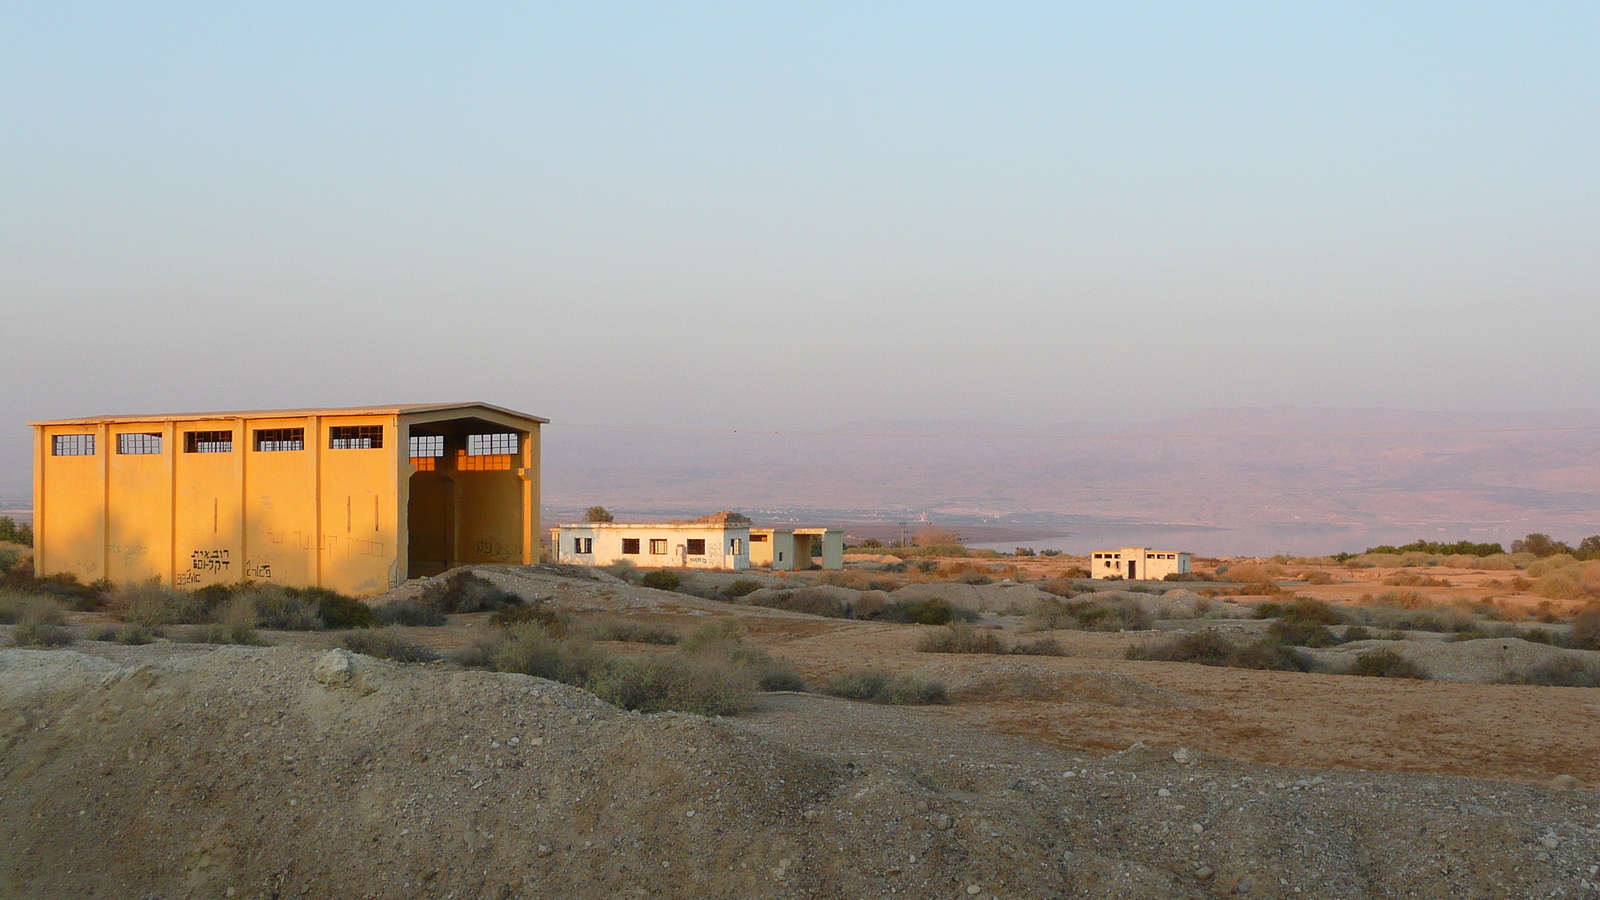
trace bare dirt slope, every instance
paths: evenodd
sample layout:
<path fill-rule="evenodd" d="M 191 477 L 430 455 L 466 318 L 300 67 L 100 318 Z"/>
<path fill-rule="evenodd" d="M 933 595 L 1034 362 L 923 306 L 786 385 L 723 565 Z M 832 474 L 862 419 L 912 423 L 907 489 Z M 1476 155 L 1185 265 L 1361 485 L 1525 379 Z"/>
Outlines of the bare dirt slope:
<path fill-rule="evenodd" d="M 1021 897 L 1576 897 L 1594 889 L 1600 810 L 1589 792 L 1434 776 L 1288 770 L 1150 748 L 1099 758 L 962 724 L 952 709 L 890 709 L 804 695 L 772 695 L 761 713 L 735 721 L 622 713 L 575 689 L 528 677 L 384 663 L 334 650 L 84 645 L 85 651 L 0 651 L 0 892 L 9 897 Z M 1102 692 L 1141 691 L 1113 680 Z"/>

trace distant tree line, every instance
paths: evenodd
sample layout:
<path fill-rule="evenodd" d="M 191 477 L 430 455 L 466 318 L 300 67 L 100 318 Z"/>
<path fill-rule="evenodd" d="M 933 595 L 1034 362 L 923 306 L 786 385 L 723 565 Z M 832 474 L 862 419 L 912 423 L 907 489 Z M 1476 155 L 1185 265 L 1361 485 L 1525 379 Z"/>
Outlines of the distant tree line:
<path fill-rule="evenodd" d="M 1448 543 L 1419 540 L 1405 545 L 1381 545 L 1365 549 L 1364 554 L 1388 554 L 1397 555 L 1409 552 L 1416 552 L 1438 555 L 1465 555 L 1482 557 L 1507 553 L 1501 543 L 1482 543 L 1463 541 Z M 1580 559 L 1600 559 L 1600 535 L 1586 537 L 1575 547 L 1542 533 L 1530 533 L 1524 539 L 1512 541 L 1510 553 L 1529 553 L 1541 558 L 1562 554 L 1567 554 Z M 1356 554 L 1340 553 L 1333 558 L 1343 561 L 1353 558 Z"/>

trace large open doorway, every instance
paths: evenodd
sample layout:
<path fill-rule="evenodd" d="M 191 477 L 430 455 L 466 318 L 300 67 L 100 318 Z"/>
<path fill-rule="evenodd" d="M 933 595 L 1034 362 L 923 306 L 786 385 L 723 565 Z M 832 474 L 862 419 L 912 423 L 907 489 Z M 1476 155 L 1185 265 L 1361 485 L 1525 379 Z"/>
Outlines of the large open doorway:
<path fill-rule="evenodd" d="M 458 566 L 479 563 L 523 563 L 531 514 L 526 506 L 528 479 L 528 434 L 474 417 L 411 425 L 409 437 L 410 461 L 415 470 L 409 482 L 407 578 L 433 576 Z"/>

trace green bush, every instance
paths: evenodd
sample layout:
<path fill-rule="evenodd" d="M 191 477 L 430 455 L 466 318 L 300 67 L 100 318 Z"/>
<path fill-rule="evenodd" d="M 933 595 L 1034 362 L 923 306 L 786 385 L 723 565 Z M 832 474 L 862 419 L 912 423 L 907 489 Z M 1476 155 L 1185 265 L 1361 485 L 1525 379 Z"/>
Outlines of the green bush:
<path fill-rule="evenodd" d="M 916 644 L 916 651 L 930 653 L 973 654 L 1003 654 L 1007 652 L 1006 644 L 993 630 L 973 628 L 963 624 L 958 624 L 924 634 Z"/>
<path fill-rule="evenodd" d="M 894 675 L 878 670 L 860 670 L 833 676 L 823 687 L 824 693 L 848 699 L 896 705 L 917 705 L 940 704 L 948 702 L 948 690 L 942 682 L 919 679 L 908 674 Z"/>
<path fill-rule="evenodd" d="M 851 607 L 827 592 L 808 589 L 794 590 L 748 595 L 750 604 L 766 608 L 770 608 L 805 614 L 837 618 L 850 618 L 852 611 Z"/>
<path fill-rule="evenodd" d="M 1410 661 L 1394 650 L 1383 649 L 1366 652 L 1357 657 L 1351 667 L 1349 674 L 1358 676 L 1426 679 L 1430 677 L 1422 667 Z"/>
<path fill-rule="evenodd" d="M 1284 644 L 1314 648 L 1323 648 L 1337 645 L 1341 641 L 1327 626 L 1319 623 L 1292 619 L 1281 618 L 1269 626 L 1268 633 L 1273 639 Z"/>
<path fill-rule="evenodd" d="M 318 614 L 328 629 L 368 628 L 377 624 L 378 620 L 373 607 L 362 601 L 326 588 L 310 587 L 306 588 L 287 588 L 289 593 L 309 601 L 317 607 Z"/>
<path fill-rule="evenodd" d="M 737 579 L 723 589 L 724 596 L 735 599 L 745 596 L 761 589 L 761 584 L 753 580 L 745 579 Z"/>
<path fill-rule="evenodd" d="M 18 523 L 10 517 L 0 517 L 0 541 L 28 546 L 32 546 L 34 537 L 32 526 L 26 523 Z"/>
<path fill-rule="evenodd" d="M 398 629 L 389 627 L 353 631 L 342 638 L 341 645 L 352 652 L 402 663 L 417 663 L 428 662 L 438 659 L 439 655 L 433 651 L 412 642 Z"/>
<path fill-rule="evenodd" d="M 29 594 L 49 596 L 76 610 L 93 611 L 100 608 L 105 594 L 112 590 L 112 583 L 105 579 L 100 579 L 87 585 L 83 584 L 71 573 L 62 573 L 46 576 L 36 576 L 31 559 L 17 562 L 0 573 L 0 590 Z"/>
<path fill-rule="evenodd" d="M 509 592 L 471 571 L 463 569 L 456 572 L 441 581 L 433 581 L 424 588 L 419 598 L 422 602 L 448 614 L 461 614 L 497 611 L 505 607 L 521 605 L 521 598 Z"/>
<path fill-rule="evenodd" d="M 250 603 L 253 607 L 260 627 L 281 630 L 322 630 L 325 626 L 317 606 L 302 596 L 298 596 L 277 585 L 263 585 L 240 595 L 237 599 Z"/>
<path fill-rule="evenodd" d="M 611 663 L 610 656 L 583 639 L 558 637 L 539 624 L 521 624 L 502 630 L 486 640 L 489 645 L 485 654 L 489 667 L 497 671 L 518 673 L 580 686 L 586 685 L 591 677 Z"/>
<path fill-rule="evenodd" d="M 641 578 L 639 583 L 643 586 L 659 590 L 670 591 L 677 591 L 681 584 L 682 580 L 678 573 L 668 570 L 655 570 L 647 573 Z"/>
<path fill-rule="evenodd" d="M 1350 642 L 1368 640 L 1373 639 L 1372 634 L 1365 626 L 1355 625 L 1346 628 L 1343 635 L 1343 641 Z"/>

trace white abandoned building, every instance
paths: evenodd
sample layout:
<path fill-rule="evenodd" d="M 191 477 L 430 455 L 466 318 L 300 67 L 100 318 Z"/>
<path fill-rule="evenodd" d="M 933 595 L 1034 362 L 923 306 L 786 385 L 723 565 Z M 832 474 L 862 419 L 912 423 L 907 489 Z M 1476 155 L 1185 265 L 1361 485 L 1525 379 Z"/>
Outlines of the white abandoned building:
<path fill-rule="evenodd" d="M 1125 547 L 1115 551 L 1094 551 L 1091 555 L 1091 577 L 1099 579 L 1109 579 L 1113 578 L 1159 580 L 1171 574 L 1188 574 L 1191 570 L 1191 554 L 1187 552 L 1159 551 L 1148 548 Z"/>
<path fill-rule="evenodd" d="M 755 566 L 780 571 L 813 568 L 842 569 L 843 534 L 841 529 L 787 529 L 753 528 L 749 519 L 735 512 L 721 512 L 690 522 L 642 523 L 591 522 L 564 524 L 551 530 L 553 562 L 601 566 L 624 560 L 645 568 L 675 567 L 741 570 Z"/>

